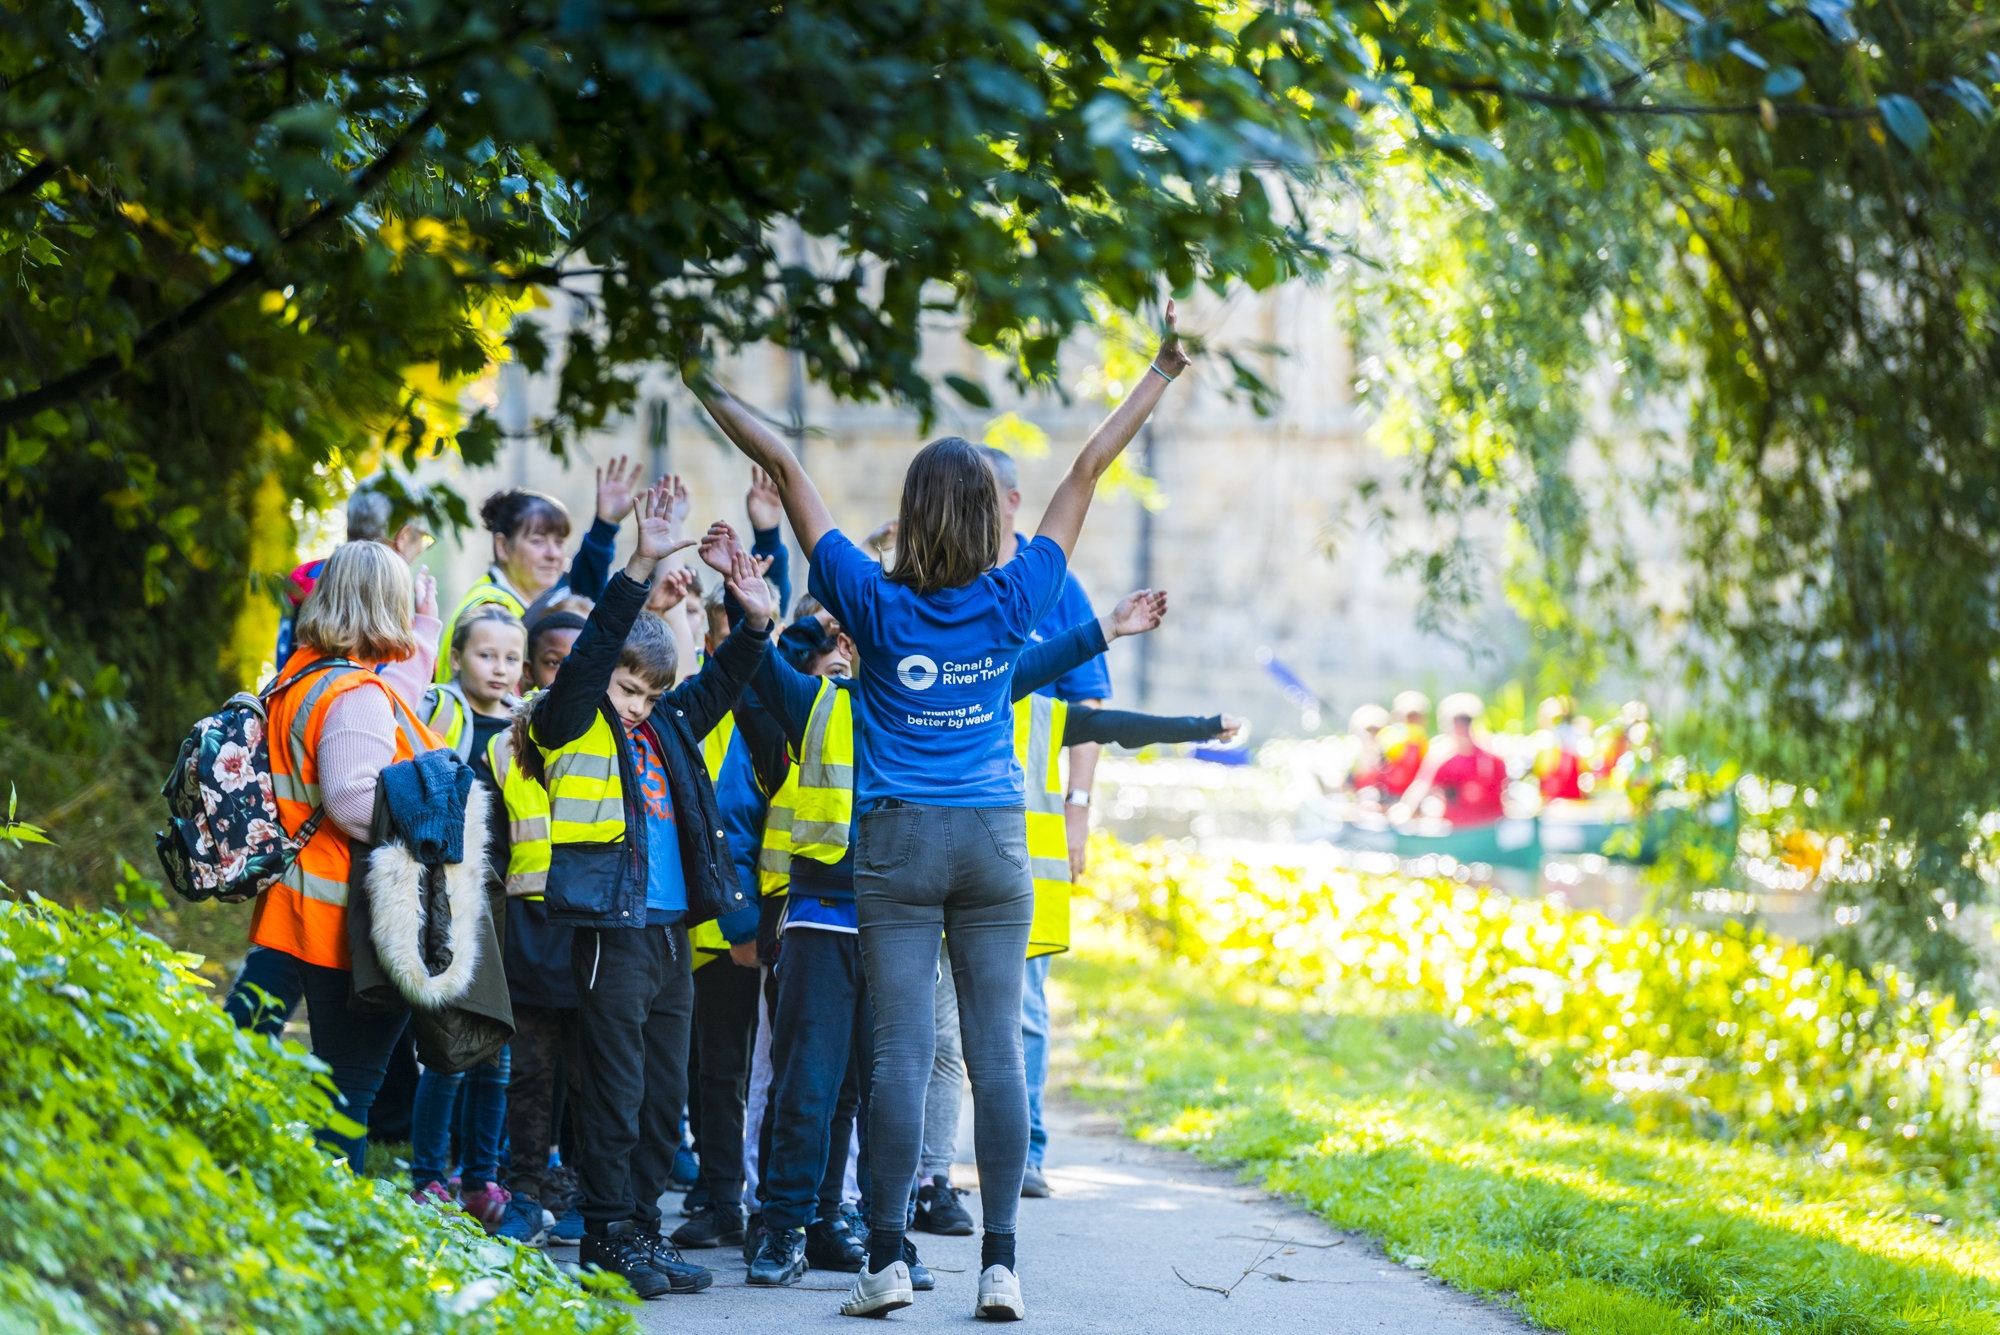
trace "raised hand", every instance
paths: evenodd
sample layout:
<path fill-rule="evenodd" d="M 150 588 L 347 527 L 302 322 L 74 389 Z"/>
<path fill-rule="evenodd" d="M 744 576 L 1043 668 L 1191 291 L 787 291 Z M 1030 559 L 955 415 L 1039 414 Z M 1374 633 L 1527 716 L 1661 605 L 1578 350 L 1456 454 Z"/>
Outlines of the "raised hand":
<path fill-rule="evenodd" d="M 658 572 L 653 583 L 653 592 L 648 603 L 650 609 L 657 603 L 661 615 L 677 614 L 690 593 L 697 587 L 697 577 L 694 571 L 682 567 Z"/>
<path fill-rule="evenodd" d="M 1175 302 L 1170 297 L 1164 313 L 1165 333 L 1153 359 L 1153 365 L 1169 378 L 1177 378 L 1190 364 L 1190 359 L 1179 339 L 1176 328 L 1177 314 Z"/>
<path fill-rule="evenodd" d="M 677 541 L 674 526 L 668 516 L 671 498 L 665 478 L 637 496 L 635 507 L 638 521 L 638 539 L 636 548 L 626 568 L 626 574 L 637 583 L 648 584 L 658 562 L 675 552 L 695 544 L 691 541 Z"/>
<path fill-rule="evenodd" d="M 724 521 L 716 521 L 701 538 L 699 551 L 702 561 L 727 579 L 732 572 L 735 553 L 741 550 L 741 545 L 732 527 Z"/>
<path fill-rule="evenodd" d="M 755 628 L 761 630 L 769 624 L 773 610 L 770 590 L 758 568 L 758 563 L 738 546 L 733 553 L 732 567 L 726 579 L 728 589 L 742 609 L 748 622 Z"/>
<path fill-rule="evenodd" d="M 673 524 L 676 537 L 681 533 L 691 506 L 691 495 L 680 474 L 668 474 L 663 480 L 668 489 L 668 517 Z"/>
<path fill-rule="evenodd" d="M 1108 617 L 1102 619 L 1106 642 L 1125 636 L 1147 633 L 1160 625 L 1168 608 L 1167 592 L 1142 589 L 1129 595 L 1118 603 Z"/>
<path fill-rule="evenodd" d="M 897 521 L 892 519 L 870 532 L 864 540 L 864 544 L 879 556 L 883 556 L 895 547 L 897 535 Z"/>
<path fill-rule="evenodd" d="M 413 608 L 415 616 L 424 616 L 434 618 L 438 617 L 437 580 L 427 571 L 418 571 L 415 577 L 413 593 Z"/>
<path fill-rule="evenodd" d="M 1214 740 L 1227 742 L 1234 739 L 1246 725 L 1248 721 L 1225 713 L 1221 717 L 1222 729 L 1215 736 Z"/>
<path fill-rule="evenodd" d="M 763 469 L 753 465 L 749 490 L 746 496 L 746 510 L 753 530 L 760 531 L 777 527 L 783 515 L 782 499 L 776 485 Z"/>
<path fill-rule="evenodd" d="M 637 466 L 630 463 L 628 457 L 621 455 L 611 460 L 608 465 L 596 469 L 596 517 L 614 524 L 620 523 L 633 508 L 635 491 L 640 488 L 640 471 Z"/>

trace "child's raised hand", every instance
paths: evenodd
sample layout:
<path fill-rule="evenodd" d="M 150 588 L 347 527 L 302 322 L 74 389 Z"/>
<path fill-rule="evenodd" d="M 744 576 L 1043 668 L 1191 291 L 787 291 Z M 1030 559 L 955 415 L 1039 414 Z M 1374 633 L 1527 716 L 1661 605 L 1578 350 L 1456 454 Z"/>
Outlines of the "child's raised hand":
<path fill-rule="evenodd" d="M 1114 609 L 1105 628 L 1106 641 L 1125 636 L 1147 633 L 1160 625 L 1167 611 L 1168 597 L 1167 592 L 1141 589 L 1121 600 Z"/>
<path fill-rule="evenodd" d="M 727 579 L 732 572 L 735 554 L 741 550 L 741 545 L 732 527 L 724 521 L 717 520 L 708 530 L 700 541 L 700 554 L 702 561 Z"/>
<path fill-rule="evenodd" d="M 746 496 L 746 508 L 753 530 L 766 530 L 777 527 L 783 515 L 781 495 L 774 482 L 764 470 L 753 465 L 749 490 Z"/>
<path fill-rule="evenodd" d="M 642 584 L 648 583 L 658 562 L 675 552 L 695 544 L 691 541 L 676 541 L 673 524 L 667 516 L 670 500 L 666 478 L 636 497 L 635 512 L 638 519 L 637 545 L 626 569 L 627 576 Z"/>
<path fill-rule="evenodd" d="M 677 538 L 683 530 L 691 505 L 691 496 L 680 475 L 668 474 L 662 480 L 666 487 L 668 517 L 674 527 L 674 533 Z"/>
<path fill-rule="evenodd" d="M 620 455 L 596 470 L 596 517 L 614 524 L 620 523 L 633 508 L 634 492 L 640 488 L 640 473 L 638 467 L 630 463 L 627 456 Z"/>
<path fill-rule="evenodd" d="M 758 567 L 758 562 L 739 546 L 734 549 L 731 568 L 726 578 L 727 587 L 743 610 L 747 620 L 757 629 L 762 630 L 770 621 L 773 611 L 769 589 Z"/>
<path fill-rule="evenodd" d="M 1216 734 L 1214 740 L 1227 742 L 1234 739 L 1247 724 L 1247 720 L 1242 719 L 1225 713 L 1220 716 L 1222 726 L 1220 731 Z"/>
<path fill-rule="evenodd" d="M 1170 379 L 1177 378 L 1190 364 L 1190 359 L 1179 338 L 1176 327 L 1177 315 L 1175 302 L 1170 297 L 1164 313 L 1165 332 L 1152 363 L 1164 375 Z"/>
<path fill-rule="evenodd" d="M 649 608 L 656 601 L 663 610 L 661 615 L 669 615 L 677 611 L 697 584 L 697 576 L 692 570 L 679 568 L 660 572 L 656 576 L 653 587 L 653 597 L 649 599 Z"/>
<path fill-rule="evenodd" d="M 413 596 L 414 615 L 436 618 L 438 614 L 437 591 L 437 580 L 427 571 L 418 571 L 415 577 Z"/>

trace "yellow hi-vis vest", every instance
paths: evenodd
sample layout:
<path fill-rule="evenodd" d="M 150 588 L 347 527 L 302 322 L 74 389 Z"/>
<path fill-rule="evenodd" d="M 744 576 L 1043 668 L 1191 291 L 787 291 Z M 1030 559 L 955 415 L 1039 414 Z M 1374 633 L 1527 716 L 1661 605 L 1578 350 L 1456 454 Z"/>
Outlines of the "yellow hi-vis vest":
<path fill-rule="evenodd" d="M 624 742 L 601 708 L 588 731 L 578 739 L 556 750 L 540 746 L 550 804 L 550 835 L 553 844 L 610 844 L 620 842 L 626 835 L 626 816 L 618 749 Z"/>
<path fill-rule="evenodd" d="M 504 890 L 509 897 L 543 898 L 552 858 L 550 799 L 546 788 L 515 763 L 511 730 L 498 732 L 489 743 L 487 756 L 509 818 L 510 849 Z"/>
<path fill-rule="evenodd" d="M 719 783 L 723 766 L 736 735 L 733 713 L 728 713 L 702 741 L 704 762 L 712 783 Z M 729 952 L 730 945 L 719 924 L 719 919 L 711 919 L 696 926 L 690 934 L 690 944 L 693 951 L 693 968 L 699 969 Z"/>
<path fill-rule="evenodd" d="M 448 682 L 452 676 L 450 657 L 448 650 L 457 621 L 473 608 L 485 603 L 500 603 L 517 617 L 525 617 L 527 605 L 512 589 L 497 578 L 498 567 L 494 566 L 468 589 L 442 628 L 440 642 L 447 650 L 440 653 L 434 680 L 439 683 Z"/>
<path fill-rule="evenodd" d="M 1066 952 L 1070 947 L 1070 869 L 1064 805 L 1065 795 L 1059 765 L 1067 708 L 1063 701 L 1035 694 L 1014 705 L 1014 750 L 1023 771 L 1027 842 L 1034 890 L 1034 902 L 1027 957 Z"/>
<path fill-rule="evenodd" d="M 702 741 L 703 759 L 712 783 L 719 782 L 730 744 L 736 732 L 734 714 L 726 712 L 715 727 Z"/>
<path fill-rule="evenodd" d="M 786 780 L 769 805 L 759 861 L 760 894 L 771 898 L 788 888 L 792 855 L 796 854 L 827 864 L 837 863 L 846 855 L 853 810 L 854 746 L 851 700 L 830 678 L 822 683 L 810 712 L 800 752 Z"/>

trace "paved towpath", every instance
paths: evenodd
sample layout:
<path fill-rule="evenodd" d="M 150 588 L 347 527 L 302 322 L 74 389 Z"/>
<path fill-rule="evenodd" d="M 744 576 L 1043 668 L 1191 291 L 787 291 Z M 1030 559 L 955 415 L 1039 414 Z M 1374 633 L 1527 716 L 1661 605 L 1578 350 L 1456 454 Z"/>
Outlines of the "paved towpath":
<path fill-rule="evenodd" d="M 1155 1149 L 1121 1136 L 1112 1120 L 1061 1100 L 1051 1108 L 1047 1173 L 1054 1197 L 1020 1202 L 1019 1245 L 1028 1328 L 1053 1335 L 1126 1335 L 1240 1330 L 1261 1335 L 1310 1332 L 1314 1335 L 1500 1335 L 1529 1329 L 1507 1309 L 1460 1294 L 1384 1258 L 1368 1239 L 1331 1230 L 1308 1213 L 1181 1153 Z M 854 1331 L 860 1324 L 837 1314 L 850 1277 L 812 1271 L 793 1289 L 748 1289 L 733 1252 L 689 1253 L 717 1270 L 717 1284 L 704 1294 L 654 1300 L 639 1311 L 643 1328 L 666 1335 L 719 1331 Z M 971 1328 L 976 1285 L 978 1239 L 917 1235 L 917 1245 L 939 1284 L 886 1322 L 913 1328 Z M 970 1149 L 969 1120 L 960 1137 L 961 1155 Z M 968 1165 L 959 1180 L 969 1186 L 976 1178 Z M 965 1203 L 978 1216 L 976 1195 Z"/>

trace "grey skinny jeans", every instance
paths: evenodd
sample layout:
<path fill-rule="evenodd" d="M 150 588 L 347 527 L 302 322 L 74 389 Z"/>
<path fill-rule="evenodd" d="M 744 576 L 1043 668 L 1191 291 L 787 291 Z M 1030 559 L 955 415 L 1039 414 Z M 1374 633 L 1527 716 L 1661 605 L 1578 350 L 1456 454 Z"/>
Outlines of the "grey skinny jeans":
<path fill-rule="evenodd" d="M 861 953 L 875 1018 L 875 1069 L 870 1107 L 871 1229 L 900 1233 L 906 1224 L 907 1192 L 917 1173 L 924 1136 L 925 1102 L 936 1049 L 935 980 L 940 933 L 944 935 L 959 1001 L 963 1053 L 975 1100 L 975 1149 L 984 1226 L 995 1234 L 1013 1232 L 1029 1135 L 1020 1017 L 1024 961 L 1033 905 L 1023 807 L 955 808 L 899 804 L 870 810 L 860 818 L 854 876 Z"/>
<path fill-rule="evenodd" d="M 936 1049 L 925 1102 L 925 1118 L 920 1175 L 926 1177 L 948 1176 L 955 1161 L 965 1070 L 962 1052 L 955 979 L 946 945 L 940 941 L 938 979 L 935 992 Z"/>

